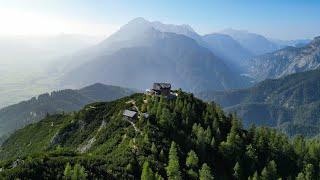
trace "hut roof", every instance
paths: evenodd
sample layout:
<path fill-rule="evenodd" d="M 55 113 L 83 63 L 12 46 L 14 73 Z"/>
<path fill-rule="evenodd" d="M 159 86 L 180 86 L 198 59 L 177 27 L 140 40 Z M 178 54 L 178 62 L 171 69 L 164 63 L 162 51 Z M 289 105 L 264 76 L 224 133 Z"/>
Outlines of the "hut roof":
<path fill-rule="evenodd" d="M 171 89 L 171 84 L 169 83 L 154 83 L 153 88 L 157 90 L 164 89 Z"/>
<path fill-rule="evenodd" d="M 136 111 L 126 110 L 124 110 L 123 115 L 127 117 L 133 118 L 137 113 Z"/>

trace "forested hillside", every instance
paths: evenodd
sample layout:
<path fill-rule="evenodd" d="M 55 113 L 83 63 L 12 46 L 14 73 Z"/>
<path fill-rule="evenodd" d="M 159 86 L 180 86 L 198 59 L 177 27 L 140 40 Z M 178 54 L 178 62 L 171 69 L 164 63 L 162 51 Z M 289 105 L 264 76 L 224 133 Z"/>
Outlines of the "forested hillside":
<path fill-rule="evenodd" d="M 28 179 L 60 179 L 64 178 L 91 179 L 246 179 L 293 179 L 297 177 L 301 179 L 315 179 L 319 176 L 320 144 L 319 140 L 306 140 L 299 136 L 292 141 L 285 136 L 267 128 L 258 128 L 252 127 L 247 130 L 243 129 L 239 120 L 233 115 L 226 115 L 219 106 L 213 103 L 205 103 L 191 95 L 178 90 L 176 99 L 168 99 L 164 97 L 137 94 L 110 102 L 89 104 L 77 113 L 51 115 L 37 123 L 29 125 L 22 129 L 17 131 L 2 145 L 0 153 L 1 163 L 0 177 L 7 179 L 23 178 Z M 138 111 L 139 116 L 134 122 L 124 118 L 122 114 L 125 109 Z M 147 112 L 149 116 L 142 115 Z"/>
<path fill-rule="evenodd" d="M 320 134 L 320 126 L 319 122 L 320 116 L 320 69 L 306 72 L 290 75 L 283 78 L 271 80 L 266 80 L 258 84 L 253 88 L 220 92 L 205 92 L 200 94 L 199 96 L 207 100 L 212 101 L 212 100 L 222 105 L 228 112 L 236 112 L 247 128 L 252 123 L 253 123 L 259 126 L 264 125 L 278 128 L 289 134 L 291 136 L 298 134 L 302 134 L 306 136 L 314 136 Z"/>
<path fill-rule="evenodd" d="M 65 90 L 55 91 L 49 94 L 50 93 L 43 94 L 26 101 L 0 109 L 0 136 L 11 132 L 16 129 L 20 128 L 28 124 L 39 121 L 47 115 L 45 114 L 52 114 L 64 112 L 69 112 L 78 110 L 88 103 L 104 101 L 109 101 L 114 100 L 131 94 L 135 91 L 128 89 L 119 87 L 100 84 L 93 84 L 95 85 L 88 86 L 78 90 L 73 90 L 69 89 Z"/>

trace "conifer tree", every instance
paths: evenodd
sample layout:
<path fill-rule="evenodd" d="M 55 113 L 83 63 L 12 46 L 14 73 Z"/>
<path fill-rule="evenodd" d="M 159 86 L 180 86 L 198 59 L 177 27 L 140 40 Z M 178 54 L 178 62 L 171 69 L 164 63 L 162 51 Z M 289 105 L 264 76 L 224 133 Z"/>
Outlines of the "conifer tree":
<path fill-rule="evenodd" d="M 167 168 L 166 166 L 167 175 L 168 179 L 171 180 L 182 180 L 181 175 L 179 163 L 179 159 L 178 159 L 176 143 L 172 141 L 169 153 L 169 160 Z"/>
<path fill-rule="evenodd" d="M 147 110 L 147 105 L 146 104 L 142 104 L 140 111 L 143 113 L 145 113 Z"/>
<path fill-rule="evenodd" d="M 273 160 L 271 161 L 270 161 L 266 167 L 262 170 L 261 176 L 261 180 L 276 180 L 277 178 L 277 169 L 276 164 Z"/>
<path fill-rule="evenodd" d="M 209 143 L 210 145 L 211 141 L 212 136 L 210 127 L 208 126 L 204 133 L 205 135 L 205 141 L 208 145 Z"/>
<path fill-rule="evenodd" d="M 304 171 L 305 177 L 306 180 L 310 180 L 314 179 L 314 168 L 312 164 L 307 164 L 305 168 L 304 169 L 305 173 Z"/>
<path fill-rule="evenodd" d="M 188 179 L 197 180 L 198 178 L 198 173 L 192 169 L 188 169 L 190 170 L 187 170 Z"/>
<path fill-rule="evenodd" d="M 213 129 L 215 129 L 215 130 L 219 129 L 219 120 L 215 118 L 212 125 Z"/>
<path fill-rule="evenodd" d="M 158 171 L 155 175 L 155 180 L 164 180 L 164 179 L 160 174 L 159 176 Z"/>
<path fill-rule="evenodd" d="M 200 169 L 199 174 L 199 179 L 202 180 L 213 180 L 214 178 L 211 172 L 211 170 L 209 166 L 205 163 L 202 165 L 201 171 Z"/>
<path fill-rule="evenodd" d="M 141 175 L 141 180 L 152 180 L 154 179 L 154 175 L 151 168 L 150 169 L 149 162 L 147 161 L 145 161 L 143 165 L 143 167 Z"/>
<path fill-rule="evenodd" d="M 232 124 L 231 129 L 227 137 L 227 140 L 223 142 L 221 142 L 220 147 L 219 146 L 221 152 L 228 158 L 233 158 L 239 156 L 239 152 L 243 149 L 242 148 L 241 146 L 245 145 L 242 143 L 242 139 L 239 134 L 238 131 L 240 124 L 241 123 L 237 120 L 233 118 L 233 116 L 229 117 L 232 118 Z"/>
<path fill-rule="evenodd" d="M 269 174 L 267 167 L 264 167 L 261 173 L 261 180 L 268 180 L 270 175 Z"/>
<path fill-rule="evenodd" d="M 251 180 L 259 180 L 259 176 L 257 171 L 255 171 L 255 172 L 251 178 Z"/>
<path fill-rule="evenodd" d="M 296 180 L 305 180 L 305 176 L 303 172 L 301 172 L 297 175 Z"/>
<path fill-rule="evenodd" d="M 227 137 L 227 144 L 233 151 L 233 153 L 237 152 L 237 154 L 240 147 L 238 146 L 242 144 L 242 142 L 238 132 L 239 126 L 241 126 L 239 121 L 235 119 L 233 119 L 232 122 L 232 124 L 230 132 Z"/>
<path fill-rule="evenodd" d="M 188 154 L 186 161 L 186 166 L 190 168 L 197 168 L 198 166 L 198 164 L 199 160 L 197 155 L 192 149 Z"/>
<path fill-rule="evenodd" d="M 211 147 L 214 148 L 216 147 L 216 142 L 214 136 L 213 136 L 210 143 Z"/>
<path fill-rule="evenodd" d="M 77 165 L 76 163 L 73 169 L 72 174 L 72 175 L 71 179 L 74 180 L 85 180 L 87 176 L 86 172 L 84 167 L 77 163 Z"/>
<path fill-rule="evenodd" d="M 198 173 L 197 175 L 198 169 L 198 164 L 199 160 L 197 155 L 196 154 L 192 149 L 188 154 L 186 161 L 186 167 L 188 168 L 187 173 L 189 177 L 189 178 L 193 179 L 197 179 L 198 177 Z"/>
<path fill-rule="evenodd" d="M 154 142 L 152 142 L 151 151 L 153 154 L 153 155 L 157 155 L 158 153 L 157 147 L 156 146 Z"/>
<path fill-rule="evenodd" d="M 127 172 L 128 172 L 132 173 L 133 169 L 133 167 L 131 163 L 127 164 L 126 168 L 125 168 Z"/>
<path fill-rule="evenodd" d="M 160 160 L 164 162 L 166 159 L 163 149 L 161 149 L 159 156 Z"/>
<path fill-rule="evenodd" d="M 157 103 L 156 116 L 162 118 L 160 116 L 162 115 L 163 111 L 163 109 L 161 103 Z"/>
<path fill-rule="evenodd" d="M 296 178 L 298 180 L 311 180 L 315 179 L 314 174 L 314 168 L 312 164 L 308 164 L 304 167 L 303 172 L 300 172 Z"/>
<path fill-rule="evenodd" d="M 65 167 L 64 174 L 64 179 L 70 180 L 72 175 L 72 168 L 69 162 L 68 162 Z"/>
<path fill-rule="evenodd" d="M 158 105 L 156 104 L 158 104 L 155 100 L 152 104 L 151 102 L 149 106 L 151 107 L 149 107 L 150 109 L 150 113 L 153 114 L 157 115 L 157 111 Z"/>
<path fill-rule="evenodd" d="M 170 126 L 171 124 L 172 126 L 172 120 L 170 111 L 166 108 L 164 108 L 163 107 L 162 112 L 160 116 L 160 122 L 159 122 L 161 126 L 166 127 Z"/>
<path fill-rule="evenodd" d="M 234 167 L 233 170 L 234 170 L 234 174 L 233 175 L 235 179 L 241 179 L 241 168 L 239 163 L 237 162 Z"/>
<path fill-rule="evenodd" d="M 141 113 L 139 117 L 139 124 L 140 124 L 144 123 L 145 119 L 143 114 Z"/>

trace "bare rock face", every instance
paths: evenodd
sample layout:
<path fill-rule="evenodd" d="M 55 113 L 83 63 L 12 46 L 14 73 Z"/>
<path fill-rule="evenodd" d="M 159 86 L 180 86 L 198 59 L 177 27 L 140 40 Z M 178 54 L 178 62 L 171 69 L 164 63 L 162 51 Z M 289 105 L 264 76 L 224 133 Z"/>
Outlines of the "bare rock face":
<path fill-rule="evenodd" d="M 316 37 L 312 42 L 305 46 L 301 47 L 287 47 L 278 51 L 260 56 L 254 58 L 249 61 L 249 75 L 253 77 L 259 81 L 269 78 L 277 78 L 285 76 L 290 74 L 312 70 L 316 69 L 320 67 L 320 37 Z"/>

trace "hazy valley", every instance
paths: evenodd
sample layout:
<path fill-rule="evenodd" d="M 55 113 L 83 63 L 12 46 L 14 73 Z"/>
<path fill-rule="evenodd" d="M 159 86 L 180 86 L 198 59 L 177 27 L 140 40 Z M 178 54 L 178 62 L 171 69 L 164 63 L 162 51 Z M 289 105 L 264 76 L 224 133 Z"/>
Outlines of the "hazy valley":
<path fill-rule="evenodd" d="M 278 10 L 267 6 L 259 11 L 254 8 L 244 9 L 235 3 L 235 7 L 243 10 L 241 15 L 231 7 L 225 12 L 208 5 L 208 11 L 197 11 L 186 21 L 193 25 L 176 23 L 174 18 L 168 23 L 148 20 L 150 16 L 129 19 L 136 16 L 133 11 L 121 10 L 119 2 L 105 6 L 90 7 L 103 2 L 79 2 L 67 11 L 61 6 L 52 6 L 40 9 L 48 15 L 10 13 L 9 8 L 0 12 L 4 26 L 0 28 L 0 179 L 117 179 L 168 180 L 197 179 L 204 180 L 223 179 L 274 180 L 278 179 L 317 180 L 320 176 L 320 41 L 320 32 L 314 33 L 310 21 L 301 22 L 308 13 L 301 9 L 301 17 L 282 22 L 286 17 L 281 13 L 275 18 L 272 13 L 265 14 L 264 9 Z M 155 8 L 149 4 L 150 9 L 138 12 L 142 14 L 163 10 L 160 5 Z M 58 7 L 60 17 L 52 18 L 50 14 Z M 13 30 L 34 35 L 12 35 Z M 71 33 L 59 33 L 64 32 L 95 32 L 90 35 Z M 40 31 L 59 32 L 55 35 L 45 35 Z M 209 18 L 210 13 L 219 13 L 223 15 Z M 2 18 L 11 15 L 12 22 Z M 299 28 L 294 28 L 293 22 L 299 22 Z M 177 8 L 180 13 L 186 15 L 184 9 Z M 246 20 L 241 17 L 254 12 Z M 109 19 L 101 18 L 107 11 Z M 81 9 L 81 15 L 71 14 Z M 226 12 L 235 15 L 225 18 Z M 84 15 L 86 20 L 76 21 Z M 9 31 L 9 35 L 1 36 L 5 31 Z M 203 12 L 207 17 L 199 18 Z M 132 5 L 131 10 L 139 8 Z M 113 16 L 121 11 L 122 15 Z M 304 7 L 314 13 L 310 7 Z M 284 23 L 288 27 L 285 33 Z M 38 24 L 30 20 L 37 20 Z"/>

